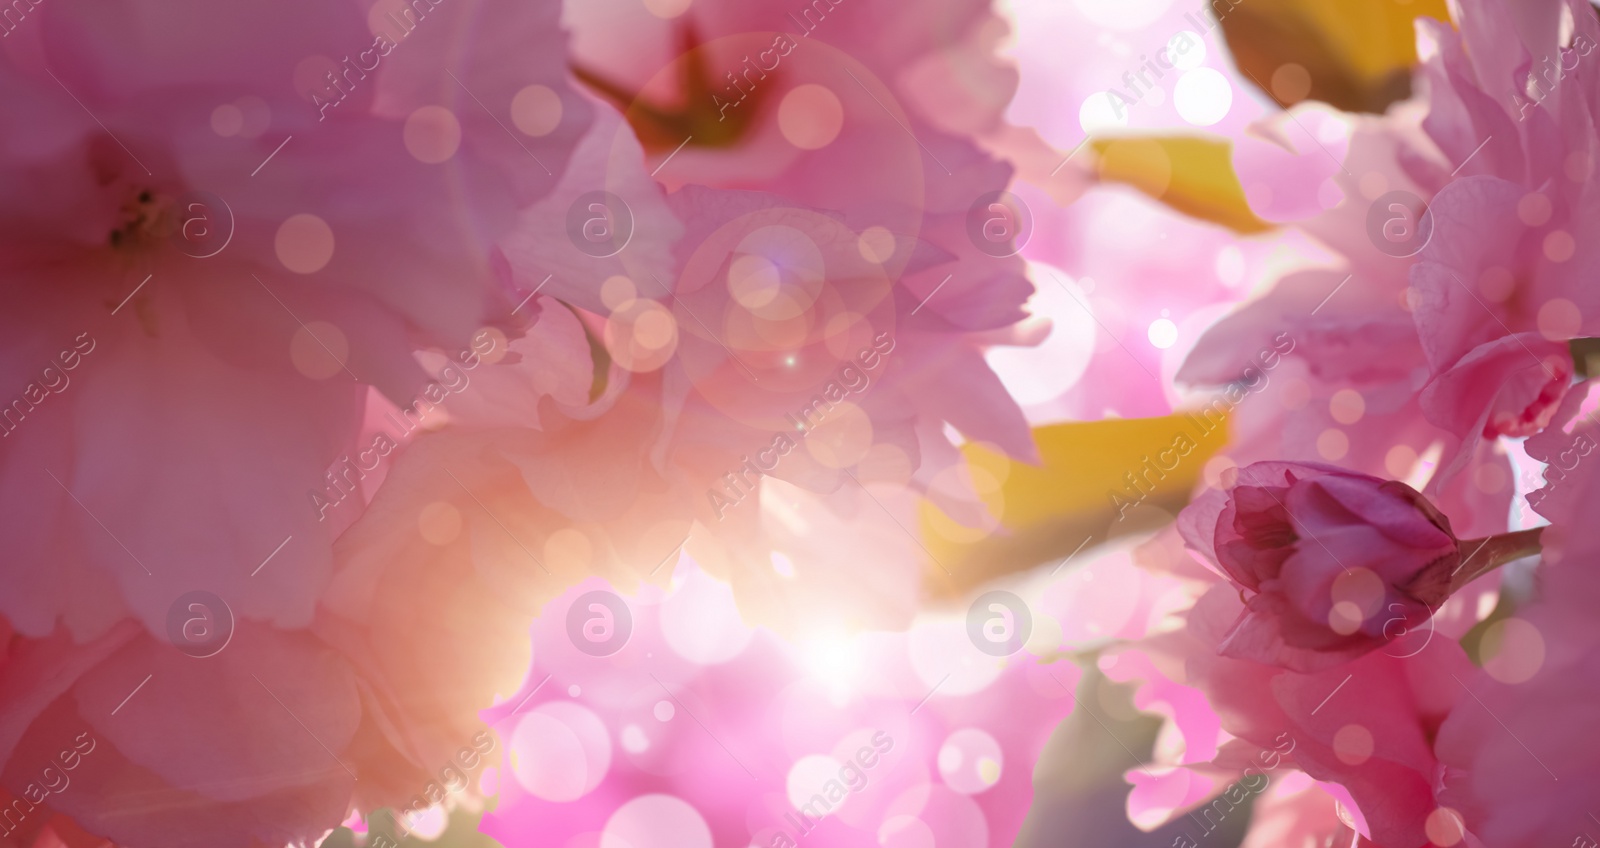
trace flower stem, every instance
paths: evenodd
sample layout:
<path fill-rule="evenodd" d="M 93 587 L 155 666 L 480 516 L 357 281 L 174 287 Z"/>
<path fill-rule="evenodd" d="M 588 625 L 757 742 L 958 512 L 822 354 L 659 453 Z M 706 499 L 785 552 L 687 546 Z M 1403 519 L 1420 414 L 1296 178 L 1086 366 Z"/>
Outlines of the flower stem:
<path fill-rule="evenodd" d="M 1544 528 L 1540 527 L 1472 540 L 1464 540 L 1458 543 L 1462 559 L 1451 579 L 1449 590 L 1453 593 L 1479 577 L 1510 562 L 1541 552 L 1540 538 Z"/>

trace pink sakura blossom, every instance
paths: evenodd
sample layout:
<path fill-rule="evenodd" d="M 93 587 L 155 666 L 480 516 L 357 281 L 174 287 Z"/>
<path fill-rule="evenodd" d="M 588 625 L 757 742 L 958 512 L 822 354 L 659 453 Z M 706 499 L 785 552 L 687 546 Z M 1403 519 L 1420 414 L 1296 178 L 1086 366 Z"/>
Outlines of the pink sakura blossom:
<path fill-rule="evenodd" d="M 1301 222 L 1297 227 L 1336 251 L 1333 266 L 1304 268 L 1282 275 L 1262 294 L 1208 330 L 1177 373 L 1177 381 L 1197 385 L 1227 385 L 1246 380 L 1245 370 L 1265 351 L 1288 339 L 1295 345 L 1264 386 L 1248 385 L 1251 390 L 1239 403 L 1223 402 L 1234 438 L 1229 458 L 1239 463 L 1276 459 L 1330 461 L 1367 474 L 1413 480 L 1449 515 L 1459 531 L 1477 535 L 1503 531 L 1512 493 L 1508 460 L 1470 424 L 1488 409 L 1473 410 L 1471 421 L 1432 421 L 1421 396 L 1428 379 L 1428 361 L 1417 333 L 1406 273 L 1414 260 L 1383 252 L 1367 231 L 1368 201 L 1360 194 L 1358 174 L 1381 173 L 1392 189 L 1424 193 L 1397 164 L 1414 146 L 1426 144 L 1415 127 L 1415 110 L 1398 109 L 1384 120 L 1356 119 L 1344 172 L 1333 177 L 1345 200 L 1321 215 Z M 1446 455 L 1431 468 L 1418 461 L 1437 441 L 1446 443 Z"/>
<path fill-rule="evenodd" d="M 1178 371 L 1178 382 L 1222 387 L 1248 379 L 1245 368 L 1274 345 L 1293 340 L 1293 349 L 1263 387 L 1257 378 L 1241 403 L 1212 399 L 1206 408 L 1230 414 L 1234 444 L 1229 458 L 1241 463 L 1266 460 L 1335 461 L 1353 471 L 1412 480 L 1435 501 L 1462 533 L 1485 534 L 1504 532 L 1512 491 L 1507 457 L 1471 423 L 1492 415 L 1494 399 L 1482 389 L 1470 397 L 1482 404 L 1466 421 L 1430 417 L 1426 359 L 1410 309 L 1405 276 L 1409 261 L 1380 252 L 1365 232 L 1365 203 L 1355 202 L 1355 179 L 1335 178 L 1347 191 L 1347 201 L 1300 227 L 1342 251 L 1342 267 L 1297 270 L 1277 280 L 1270 290 L 1209 329 Z M 1401 173 L 1393 163 L 1403 135 L 1369 121 L 1357 125 L 1347 163 L 1354 174 L 1370 168 L 1389 174 Z M 1442 441 L 1446 452 L 1438 464 L 1422 464 L 1421 457 Z M 1498 401 L 1514 404 L 1515 391 Z"/>
<path fill-rule="evenodd" d="M 583 79 L 621 104 L 647 146 L 658 179 L 675 191 L 684 185 L 771 192 L 793 208 L 840 216 L 867 255 L 877 258 L 890 282 L 901 330 L 939 337 L 999 330 L 1018 322 L 1031 289 L 1018 258 L 983 253 L 968 230 L 969 211 L 983 196 L 1006 189 L 1012 169 L 982 152 L 970 134 L 994 124 L 1014 82 L 1014 71 L 1001 67 L 993 52 L 1003 29 L 985 2 L 952 0 L 935 15 L 915 4 L 857 5 L 845 2 L 800 14 L 780 4 L 715 3 L 694 5 L 665 21 L 637 4 L 599 3 L 571 7 L 575 58 Z M 956 73 L 981 82 L 953 92 L 943 81 Z M 963 370 L 987 370 L 974 352 L 956 360 Z M 647 281 L 638 281 L 642 293 L 662 298 Z M 686 128 L 681 135 L 659 136 L 669 126 Z M 704 238 L 689 236 L 684 256 Z M 785 42 L 781 57 L 770 49 L 775 40 Z M 752 70 L 746 59 L 777 68 Z M 1008 416 L 1004 406 L 990 414 L 999 421 Z M 899 34 L 887 44 L 880 36 L 887 31 Z"/>
<path fill-rule="evenodd" d="M 1590 178 L 1600 150 L 1592 130 L 1600 79 L 1592 65 L 1580 61 L 1600 40 L 1600 26 L 1588 6 L 1558 2 L 1531 4 L 1519 9 L 1491 1 L 1464 5 L 1460 33 L 1427 23 L 1421 33 L 1435 54 L 1422 71 L 1432 107 L 1424 127 L 1451 161 L 1481 146 L 1479 155 L 1459 162 L 1460 178 L 1438 187 L 1430 202 L 1434 234 L 1409 276 L 1417 295 L 1416 322 L 1434 381 L 1422 401 L 1429 418 L 1459 432 L 1483 418 L 1484 437 L 1530 435 L 1548 422 L 1572 375 L 1563 342 L 1590 334 L 1596 306 L 1584 282 L 1597 260 L 1592 239 L 1584 229 L 1598 200 Z M 1502 382 L 1508 386 L 1498 397 L 1461 388 Z M 1433 165 L 1416 159 L 1411 168 L 1426 181 Z"/>
<path fill-rule="evenodd" d="M 700 524 L 687 546 L 708 568 L 732 581 L 751 612 L 783 629 L 813 613 L 854 624 L 903 625 L 913 612 L 929 557 L 911 528 L 925 499 L 966 527 L 993 527 L 945 427 L 1023 458 L 1034 456 L 1028 423 L 984 358 L 991 347 L 1037 342 L 1041 329 L 1020 326 L 1032 288 L 1019 257 L 988 252 L 970 228 L 975 203 L 1008 187 L 1012 169 L 981 150 L 970 135 L 994 125 L 1015 76 L 992 57 L 1001 29 L 986 4 L 959 0 L 935 17 L 914 4 L 833 4 L 790 21 L 787 8 L 771 4 L 698 4 L 670 13 L 636 4 L 575 4 L 566 10 L 575 33 L 574 71 L 590 90 L 614 103 L 629 124 L 617 126 L 604 108 L 578 159 L 606 162 L 608 178 L 646 170 L 672 192 L 612 190 L 653 226 L 636 228 L 645 243 L 608 258 L 582 256 L 544 235 L 550 226 L 526 226 L 504 249 L 510 274 L 523 291 L 550 282 L 534 302 L 544 314 L 571 313 L 596 351 L 569 347 L 575 367 L 590 363 L 596 399 L 587 406 L 571 396 L 547 412 L 532 394 L 511 408 L 469 403 L 451 413 L 453 426 L 564 426 L 556 416 L 581 418 L 588 428 L 647 407 L 655 423 L 636 445 L 608 444 L 643 457 L 635 477 L 606 479 L 661 494 L 646 526 Z M 840 555 L 862 543 L 885 555 L 866 592 L 855 592 L 861 575 Z M 541 480 L 527 481 L 536 498 L 560 511 L 591 509 Z M 527 222 L 564 218 L 566 185 L 523 216 Z M 548 367 L 539 357 L 519 356 L 490 370 L 516 375 Z M 945 85 L 952 74 L 985 80 L 977 92 Z M 648 573 L 663 552 L 633 559 L 630 567 Z M 616 503 L 634 495 L 613 489 L 602 495 Z M 529 456 L 530 468 L 558 460 Z"/>
<path fill-rule="evenodd" d="M 1323 782 L 1341 801 L 1340 823 L 1301 822 L 1313 832 L 1334 833 L 1346 825 L 1376 845 L 1461 841 L 1471 845 L 1502 843 L 1475 841 L 1473 815 L 1483 815 L 1493 804 L 1447 789 L 1458 782 L 1449 763 L 1475 756 L 1459 745 L 1444 746 L 1448 723 L 1470 723 L 1475 704 L 1461 686 L 1474 671 L 1454 637 L 1462 631 L 1462 597 L 1439 603 L 1441 623 L 1405 615 L 1405 598 L 1392 606 L 1375 641 L 1384 650 L 1365 649 L 1331 668 L 1325 658 L 1303 671 L 1273 667 L 1277 654 L 1260 659 L 1230 649 L 1243 623 L 1259 612 L 1239 588 L 1264 584 L 1263 576 L 1300 566 L 1298 550 L 1276 563 L 1280 550 L 1249 543 L 1268 539 L 1274 525 L 1327 542 L 1322 551 L 1330 558 L 1342 552 L 1364 568 L 1377 548 L 1352 554 L 1351 535 L 1343 522 L 1325 523 L 1328 513 L 1299 509 L 1311 499 L 1294 496 L 1292 488 L 1321 470 L 1362 481 L 1370 490 L 1346 516 L 1368 515 L 1385 550 L 1404 551 L 1402 540 L 1436 538 L 1444 562 L 1452 565 L 1463 557 L 1449 543 L 1448 525 L 1435 524 L 1434 512 L 1415 492 L 1332 469 L 1281 470 L 1262 481 L 1264 463 L 1240 469 L 1225 492 L 1206 491 L 1178 522 L 1184 536 L 1229 576 L 1229 584 L 1215 583 L 1187 615 L 1184 629 L 1153 635 L 1118 653 L 1108 672 L 1119 679 L 1144 680 L 1138 703 L 1163 706 L 1183 740 L 1181 763 L 1193 774 L 1185 786 L 1175 774 L 1162 779 L 1172 787 L 1147 786 L 1136 777 L 1130 812 L 1148 817 L 1179 813 L 1220 786 L 1216 778 L 1249 776 L 1230 749 L 1244 743 L 1268 746 L 1267 730 L 1282 729 L 1296 741 L 1292 766 Z M 1484 674 L 1497 680 L 1529 671 L 1543 658 L 1543 645 L 1518 622 L 1493 635 Z M 1435 578 L 1445 589 L 1471 582 L 1483 570 L 1526 553 L 1527 532 L 1471 544 L 1472 571 Z M 1530 441 L 1530 452 L 1544 457 L 1567 446 L 1573 438 L 1554 425 Z M 1546 513 L 1564 519 L 1584 492 L 1578 484 L 1547 502 Z M 1262 498 L 1257 520 L 1245 520 L 1249 490 L 1264 483 L 1282 486 Z M 1581 397 L 1568 398 L 1558 423 L 1576 414 Z M 1335 565 L 1330 596 L 1339 594 L 1341 574 Z M 1335 610 L 1325 603 L 1318 611 L 1337 625 Z M 1379 557 L 1379 566 L 1403 563 L 1406 557 Z M 1351 580 L 1342 589 L 1359 606 L 1358 594 Z M 1146 565 L 1160 565 L 1156 548 L 1149 548 Z M 1192 703 L 1192 689 L 1205 695 L 1203 706 Z M 1234 531 L 1226 534 L 1200 533 L 1201 527 Z M 1224 741 L 1213 722 L 1236 740 Z M 1585 627 L 1573 617 L 1563 627 Z M 1323 628 L 1329 637 L 1342 628 Z M 1477 620 L 1468 609 L 1465 624 Z"/>
<path fill-rule="evenodd" d="M 1549 56 L 1569 70 L 1594 38 L 1595 16 L 1583 5 L 1465 3 L 1459 37 L 1446 27 L 1424 24 L 1444 49 L 1428 55 L 1428 137 L 1419 136 L 1411 107 L 1358 125 L 1344 177 L 1334 177 L 1347 199 L 1359 198 L 1358 177 L 1412 191 L 1432 203 L 1433 238 L 1419 260 L 1381 255 L 1363 225 L 1368 203 L 1348 201 L 1303 225 L 1346 257 L 1347 267 L 1283 278 L 1265 297 L 1211 331 L 1179 377 L 1213 385 L 1239 381 L 1254 352 L 1285 331 L 1299 342 L 1295 355 L 1260 394 L 1233 408 L 1238 459 L 1331 457 L 1362 471 L 1404 477 L 1421 451 L 1445 433 L 1455 436 L 1429 489 L 1455 525 L 1476 533 L 1503 530 L 1509 495 L 1505 462 L 1492 439 L 1528 435 L 1531 455 L 1568 457 L 1561 469 L 1581 468 L 1592 436 L 1550 427 L 1561 403 L 1576 409 L 1565 339 L 1589 334 L 1583 290 L 1576 284 L 1593 240 L 1580 235 L 1594 155 L 1588 108 L 1594 89 L 1583 73 L 1567 76 L 1537 110 L 1522 103 L 1525 79 L 1529 56 Z M 1359 706 L 1408 693 L 1414 703 L 1309 737 L 1332 749 L 1295 751 L 1307 774 L 1345 786 L 1355 828 L 1375 845 L 1585 844 L 1579 785 L 1571 796 L 1532 785 L 1525 739 L 1564 778 L 1593 766 L 1556 737 L 1581 724 L 1560 711 L 1579 698 L 1569 682 L 1586 674 L 1574 665 L 1521 689 L 1499 678 L 1537 667 L 1525 627 L 1511 623 L 1494 636 L 1504 644 L 1476 674 L 1453 640 L 1479 617 L 1459 596 L 1422 651 L 1385 649 L 1310 676 L 1217 655 L 1244 609 L 1232 587 L 1217 586 L 1188 618 L 1188 629 L 1162 644 L 1165 672 L 1206 692 L 1211 708 L 1181 712 L 1198 740 L 1212 708 L 1230 732 L 1259 743 L 1273 706 L 1307 679 L 1325 684 L 1302 713 L 1323 720 L 1348 696 Z M 1553 470 L 1540 510 L 1553 517 L 1581 500 L 1579 489 Z M 1557 631 L 1581 647 L 1593 642 L 1574 615 L 1557 628 L 1538 618 L 1539 646 L 1555 645 Z M 1495 732 L 1493 716 L 1516 715 L 1516 736 Z M 1521 127 L 1502 117 L 1519 109 L 1529 118 Z M 1585 591 L 1573 580 L 1562 591 L 1582 599 Z M 1493 692 L 1486 706 L 1466 694 Z M 1163 697 L 1180 704 L 1181 687 Z"/>
<path fill-rule="evenodd" d="M 1562 396 L 1571 370 L 1559 345 L 1587 333 L 1585 322 L 1595 311 L 1582 285 L 1594 241 L 1582 233 L 1595 197 L 1588 179 L 1600 150 L 1588 128 L 1595 70 L 1578 60 L 1600 37 L 1600 26 L 1585 6 L 1555 0 L 1516 7 L 1488 0 L 1461 4 L 1458 31 L 1432 20 L 1419 20 L 1425 61 L 1418 72 L 1418 96 L 1382 117 L 1357 119 L 1349 155 L 1332 183 L 1345 201 L 1299 225 L 1343 256 L 1342 266 L 1283 277 L 1267 294 L 1209 332 L 1178 376 L 1189 383 L 1216 384 L 1237 378 L 1243 358 L 1269 334 L 1286 331 L 1298 340 L 1309 374 L 1282 381 L 1310 401 L 1264 397 L 1240 410 L 1238 440 L 1253 451 L 1237 458 L 1329 458 L 1368 473 L 1416 477 L 1465 533 L 1502 531 L 1509 498 L 1509 466 L 1493 439 L 1536 431 Z M 1415 247 L 1386 251 L 1370 215 L 1397 190 L 1428 204 L 1425 219 L 1410 210 L 1401 217 Z M 1434 469 L 1411 469 L 1413 459 L 1444 435 L 1445 455 Z M 1536 59 L 1543 76 L 1524 88 Z M 1550 86 L 1551 64 L 1560 66 L 1558 85 Z"/>
<path fill-rule="evenodd" d="M 463 350 L 480 330 L 514 334 L 511 293 L 497 246 L 524 207 L 552 190 L 592 109 L 568 87 L 557 4 L 465 0 L 424 10 L 317 3 L 207 5 L 134 2 L 93 9 L 44 5 L 8 34 L 0 60 L 0 156 L 10 190 L 0 200 L 0 266 L 6 273 L 4 373 L 15 386 L 32 386 L 8 411 L 0 486 L 10 542 L 1 607 L 7 634 L 0 736 L 5 790 L 31 804 L 30 833 L 59 813 L 77 822 L 51 830 L 77 840 L 76 827 L 126 845 L 259 846 L 309 843 L 346 818 L 352 806 L 399 802 L 407 781 L 449 745 L 494 683 L 494 659 L 460 663 L 465 643 L 417 640 L 423 634 L 484 638 L 505 616 L 469 617 L 460 604 L 496 596 L 465 579 L 425 596 L 396 597 L 393 567 L 423 581 L 422 548 L 381 561 L 357 545 L 385 521 L 415 529 L 418 514 L 393 505 L 414 498 L 422 471 L 397 472 L 377 514 L 336 551 L 333 535 L 362 511 L 351 507 L 329 521 L 309 499 L 341 457 L 356 455 L 372 392 L 404 406 L 429 382 L 414 349 Z M 234 628 L 220 653 L 201 662 L 174 649 L 173 604 L 198 589 L 230 607 Z M 530 87 L 565 103 L 561 118 L 539 134 L 510 135 L 502 117 Z M 40 796 L 33 777 L 71 752 L 81 733 L 96 743 L 67 791 Z M 486 473 L 463 459 L 462 474 Z"/>
<path fill-rule="evenodd" d="M 1422 402 L 1425 409 L 1440 416 L 1440 424 L 1455 430 L 1464 437 L 1477 433 L 1488 440 L 1504 436 L 1516 438 L 1535 435 L 1550 423 L 1573 381 L 1573 357 L 1566 345 L 1544 339 L 1535 332 L 1505 336 L 1475 348 L 1426 387 Z"/>
<path fill-rule="evenodd" d="M 1143 690 L 1175 692 L 1191 686 L 1205 695 L 1209 708 L 1184 710 L 1188 722 L 1178 724 L 1193 751 L 1182 760 L 1221 788 L 1229 781 L 1269 775 L 1271 781 L 1292 780 L 1295 770 L 1324 783 L 1323 791 L 1340 800 L 1353 827 L 1375 845 L 1425 845 L 1426 820 L 1435 808 L 1433 785 L 1439 766 L 1430 742 L 1452 707 L 1467 698 L 1449 677 L 1466 675 L 1472 667 L 1458 644 L 1444 637 L 1406 642 L 1403 650 L 1373 651 L 1330 669 L 1305 673 L 1223 655 L 1219 651 L 1247 610 L 1234 586 L 1217 581 L 1185 617 L 1184 628 L 1123 648 L 1110 672 L 1119 678 L 1147 681 Z M 1188 812 L 1197 799 L 1191 794 L 1166 803 L 1172 815 Z M 1339 828 L 1324 819 L 1307 825 L 1330 835 Z M 1228 736 L 1218 737 L 1206 718 L 1213 715 Z M 1254 762 L 1255 776 L 1242 767 Z"/>
<path fill-rule="evenodd" d="M 1482 665 L 1448 683 L 1473 695 L 1462 700 L 1441 727 L 1436 745 L 1442 767 L 1436 786 L 1439 804 L 1452 812 L 1476 843 L 1487 846 L 1594 845 L 1600 833 L 1589 808 L 1600 766 L 1592 746 L 1572 743 L 1600 731 L 1592 705 L 1596 696 L 1596 648 L 1600 643 L 1600 629 L 1594 625 L 1593 606 L 1600 598 L 1600 585 L 1591 566 L 1596 552 L 1590 512 L 1596 492 L 1596 462 L 1579 457 L 1571 468 L 1558 473 L 1551 464 L 1542 498 L 1530 498 L 1553 523 L 1544 532 L 1545 551 L 1535 576 L 1533 598 L 1484 632 Z M 1555 425 L 1528 440 L 1529 454 L 1553 463 L 1577 441 L 1592 446 L 1596 431 L 1587 417 L 1578 422 L 1579 397 L 1569 397 Z"/>
<path fill-rule="evenodd" d="M 470 2 L 429 12 L 372 73 L 348 71 L 348 99 L 324 115 L 310 102 L 339 57 L 358 54 L 375 41 L 367 18 L 353 7 L 327 4 L 216 6 L 131 2 L 111 10 L 45 6 L 6 39 L 0 74 L 7 104 L 3 148 L 8 183 L 0 261 L 8 272 L 6 375 L 19 391 L 75 343 L 94 352 L 54 369 L 50 403 L 35 395 L 12 405 L 0 499 L 16 518 L 4 614 L 24 633 L 43 638 L 63 619 L 77 638 L 92 638 L 129 615 L 160 633 L 168 607 L 183 588 L 208 587 L 233 598 L 240 615 L 289 627 L 304 626 L 329 568 L 330 532 L 306 497 L 354 438 L 368 385 L 405 404 L 427 379 L 410 354 L 414 346 L 463 347 L 475 329 L 506 322 L 511 306 L 491 260 L 518 207 L 549 191 L 588 112 L 576 99 L 562 127 L 523 148 L 449 77 L 502 110 L 525 85 L 566 90 L 555 4 L 520 4 L 474 52 L 454 49 L 472 18 L 496 3 Z M 251 580 L 250 570 L 288 535 L 296 540 L 270 570 Z M 549 46 L 529 51 L 524 33 L 537 33 Z M 232 238 L 199 241 L 203 226 Z"/>

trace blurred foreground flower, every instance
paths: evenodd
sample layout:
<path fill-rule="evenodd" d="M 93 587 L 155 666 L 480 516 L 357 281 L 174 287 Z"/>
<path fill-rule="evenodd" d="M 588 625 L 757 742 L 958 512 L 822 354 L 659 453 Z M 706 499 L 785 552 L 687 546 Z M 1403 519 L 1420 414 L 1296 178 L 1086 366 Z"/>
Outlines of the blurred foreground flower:
<path fill-rule="evenodd" d="M 0 604 L 7 639 L 0 657 L 0 752 L 10 829 L 45 840 L 84 829 L 126 846 L 277 846 L 313 842 L 351 811 L 401 802 L 439 769 L 438 752 L 471 744 L 472 708 L 417 700 L 404 684 L 444 665 L 430 651 L 483 650 L 446 626 L 396 663 L 374 662 L 357 639 L 325 641 L 312 622 L 332 611 L 360 633 L 384 605 L 356 592 L 329 593 L 334 538 L 361 510 L 331 505 L 321 492 L 352 490 L 397 444 L 358 450 L 365 403 L 377 392 L 413 415 L 446 392 L 413 358 L 415 348 L 467 351 L 469 363 L 446 369 L 445 383 L 472 367 L 481 332 L 503 342 L 515 318 L 499 246 L 522 208 L 552 191 L 591 112 L 568 86 L 556 3 L 462 0 L 446 5 L 283 3 L 127 2 L 95 7 L 36 5 L 19 24 L 8 7 L 0 73 L 0 269 L 4 271 L 0 371 L 25 393 L 5 407 L 0 483 L 7 547 Z M 569 104 L 560 121 L 526 140 L 509 135 L 496 114 L 529 88 Z M 431 620 L 452 597 L 438 594 L 405 608 L 404 629 Z M 399 647 L 380 632 L 366 638 L 385 650 Z"/>

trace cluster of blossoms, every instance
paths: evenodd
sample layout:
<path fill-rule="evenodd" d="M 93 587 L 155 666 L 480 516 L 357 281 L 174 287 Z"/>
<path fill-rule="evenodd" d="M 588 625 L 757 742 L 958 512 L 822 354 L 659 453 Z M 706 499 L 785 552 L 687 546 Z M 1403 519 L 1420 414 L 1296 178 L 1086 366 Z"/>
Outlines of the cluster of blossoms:
<path fill-rule="evenodd" d="M 0 506 L 8 548 L 0 574 L 0 846 L 259 848 L 316 844 L 342 823 L 368 848 L 390 841 L 365 816 L 387 807 L 414 836 L 437 838 L 451 809 L 483 812 L 482 830 L 507 845 L 977 846 L 1057 840 L 1060 775 L 1035 765 L 1068 715 L 1104 732 L 1110 680 L 1130 684 L 1137 709 L 1169 718 L 1114 824 L 1078 810 L 1064 828 L 1109 844 L 1135 825 L 1194 847 L 1242 805 L 1254 805 L 1244 848 L 1600 845 L 1596 749 L 1600 632 L 1585 506 L 1600 496 L 1588 354 L 1600 335 L 1599 14 L 1583 0 L 1458 0 L 1448 22 L 1419 17 L 1415 96 L 1376 116 L 1234 98 L 1219 18 L 1254 14 L 1236 1 L 1118 26 L 1154 38 L 1155 57 L 1090 68 L 1082 56 L 1127 49 L 1082 21 L 1118 20 L 1089 3 L 1017 2 L 1011 28 L 988 0 L 281 0 L 122 0 L 90 6 L 59 1 L 5 16 L 0 74 Z M 1145 482 L 1204 472 L 1203 490 L 1153 539 L 1018 576 L 990 619 L 940 619 L 933 601 L 985 578 L 952 574 L 930 549 L 1009 534 L 1005 482 L 987 469 L 1046 463 L 1031 427 L 1047 421 L 1164 415 L 1191 404 L 1176 384 L 1206 392 L 1203 439 L 1226 418 L 1232 446 L 1205 460 L 1190 437 L 1158 445 Z M 1248 212 L 1229 230 L 1175 212 L 1203 207 L 1161 144 L 1082 133 L 1159 125 L 1164 110 L 1229 137 Z M 1169 518 L 1139 486 L 1112 497 L 1114 517 Z M 1281 274 L 1284 247 L 1332 261 Z M 1113 178 L 1126 159 L 1160 166 Z M 1518 475 L 1547 462 L 1541 490 Z M 1257 279 L 1272 285 L 1227 311 Z"/>
<path fill-rule="evenodd" d="M 983 358 L 990 346 L 1030 342 L 1018 326 L 1033 288 L 1015 251 L 984 251 L 968 232 L 969 208 L 1008 185 L 1012 168 L 977 145 L 1015 82 L 984 40 L 961 34 L 996 26 L 987 4 L 814 4 L 792 20 L 782 3 L 699 2 L 687 18 L 670 3 L 420 2 L 40 5 L 0 46 L 2 374 L 24 394 L 6 408 L 0 486 L 8 546 L 0 598 L 0 757 L 7 838 L 27 845 L 228 846 L 310 844 L 355 813 L 434 800 L 441 764 L 478 762 L 486 707 L 516 691 L 530 668 L 530 628 L 546 603 L 593 575 L 626 592 L 671 579 L 680 552 L 733 586 L 743 613 L 776 628 L 898 626 L 911 619 L 925 565 L 910 527 L 923 500 L 980 521 L 950 431 L 1031 457 L 1027 423 Z M 61 794 L 33 793 L 38 770 L 86 728 L 99 745 Z M 727 109 L 725 77 L 793 28 L 779 68 L 743 77 L 739 108 Z M 961 101 L 933 95 L 958 71 L 983 88 Z M 834 385 L 860 365 L 871 385 Z M 850 561 L 865 556 L 880 566 L 868 580 Z M 729 476 L 746 488 L 730 509 Z"/>
<path fill-rule="evenodd" d="M 1420 18 L 1416 97 L 1381 116 L 1357 118 L 1342 173 L 1330 178 L 1346 200 L 1295 225 L 1340 254 L 1337 266 L 1291 274 L 1214 326 L 1191 351 L 1177 378 L 1194 385 L 1231 385 L 1252 353 L 1284 331 L 1298 342 L 1271 385 L 1233 409 L 1234 446 L 1208 468 L 1208 485 L 1168 532 L 1141 550 L 1143 564 L 1174 577 L 1195 600 L 1180 624 L 1116 652 L 1110 675 L 1141 682 L 1140 705 L 1173 718 L 1174 740 L 1160 754 L 1177 771 L 1134 775 L 1133 818 L 1174 827 L 1175 846 L 1205 837 L 1183 819 L 1287 735 L 1296 744 L 1282 762 L 1311 780 L 1287 781 L 1257 801 L 1248 845 L 1481 846 L 1589 845 L 1597 829 L 1590 807 L 1600 763 L 1584 740 L 1595 727 L 1592 647 L 1600 633 L 1586 607 L 1598 589 L 1583 504 L 1594 496 L 1595 464 L 1582 462 L 1594 440 L 1583 348 L 1600 326 L 1594 285 L 1600 220 L 1600 71 L 1584 58 L 1600 37 L 1600 19 L 1588 3 L 1462 0 L 1449 23 Z M 1516 485 L 1521 456 L 1549 463 L 1543 488 Z M 1174 533 L 1210 568 L 1173 554 Z M 1301 175 L 1302 190 L 1317 191 L 1325 176 Z M 1559 66 L 1558 85 L 1535 73 Z"/>

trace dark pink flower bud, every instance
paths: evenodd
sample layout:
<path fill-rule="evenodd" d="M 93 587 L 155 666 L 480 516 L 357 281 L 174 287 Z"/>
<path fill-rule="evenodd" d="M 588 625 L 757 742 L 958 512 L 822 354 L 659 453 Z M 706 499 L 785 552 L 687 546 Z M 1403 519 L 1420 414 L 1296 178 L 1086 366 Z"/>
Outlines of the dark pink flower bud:
<path fill-rule="evenodd" d="M 1239 588 L 1247 607 L 1218 649 L 1222 654 L 1302 671 L 1316 671 L 1353 659 L 1422 624 L 1447 598 L 1462 554 L 1446 517 L 1416 491 L 1402 483 L 1319 464 L 1263 461 L 1237 470 L 1237 476 L 1224 490 L 1209 490 L 1188 506 L 1177 521 L 1185 540 Z"/>

